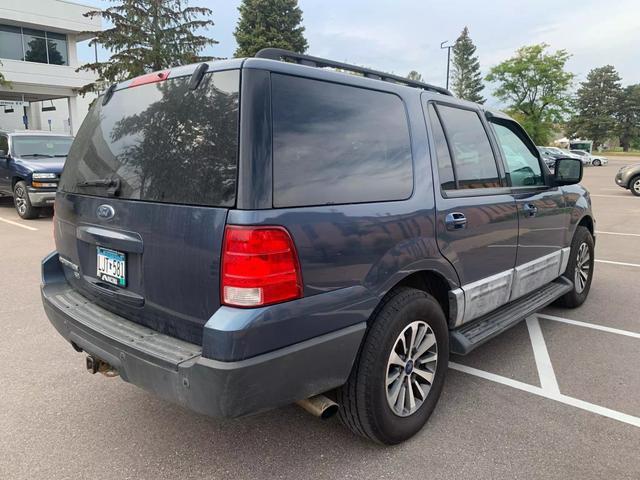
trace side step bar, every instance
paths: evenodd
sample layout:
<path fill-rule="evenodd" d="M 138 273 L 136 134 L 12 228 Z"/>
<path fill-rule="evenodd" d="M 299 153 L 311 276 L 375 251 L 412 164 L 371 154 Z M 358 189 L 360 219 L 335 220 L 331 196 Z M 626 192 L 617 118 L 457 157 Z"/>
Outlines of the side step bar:
<path fill-rule="evenodd" d="M 452 353 L 464 355 L 516 324 L 530 315 L 535 313 L 568 292 L 573 288 L 573 283 L 564 277 L 560 277 L 554 281 L 538 289 L 479 318 L 450 331 L 450 349 Z"/>

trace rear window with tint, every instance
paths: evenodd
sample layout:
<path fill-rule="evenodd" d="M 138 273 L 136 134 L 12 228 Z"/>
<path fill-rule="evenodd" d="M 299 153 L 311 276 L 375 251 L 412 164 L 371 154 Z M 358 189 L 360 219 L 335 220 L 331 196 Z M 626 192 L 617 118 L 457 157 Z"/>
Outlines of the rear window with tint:
<path fill-rule="evenodd" d="M 403 101 L 397 95 L 348 86 L 272 73 L 274 206 L 283 207 L 398 200 L 408 198 L 413 191 L 413 174 L 409 130 Z"/>
<path fill-rule="evenodd" d="M 115 196 L 126 199 L 211 206 L 233 206 L 235 202 L 237 169 L 238 143 L 239 70 L 208 73 L 194 92 L 188 89 L 189 76 L 116 91 L 107 105 L 103 106 L 100 98 L 88 114 L 73 143 L 62 175 L 60 187 L 63 191 L 106 197 L 108 188 L 89 184 L 106 180 L 118 180 L 120 187 Z"/>

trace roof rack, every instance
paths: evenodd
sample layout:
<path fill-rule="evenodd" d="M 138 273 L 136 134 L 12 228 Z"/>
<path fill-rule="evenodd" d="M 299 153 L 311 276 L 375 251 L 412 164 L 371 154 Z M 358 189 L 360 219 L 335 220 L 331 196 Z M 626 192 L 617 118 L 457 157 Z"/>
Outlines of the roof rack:
<path fill-rule="evenodd" d="M 265 48 L 256 53 L 255 57 L 280 61 L 284 60 L 288 60 L 298 64 L 319 68 L 329 67 L 343 70 L 355 73 L 361 74 L 365 77 L 418 88 L 446 95 L 453 96 L 451 92 L 444 88 L 413 80 L 403 77 L 349 64 L 334 61 L 322 58 L 301 54 L 283 49 L 273 48 Z"/>

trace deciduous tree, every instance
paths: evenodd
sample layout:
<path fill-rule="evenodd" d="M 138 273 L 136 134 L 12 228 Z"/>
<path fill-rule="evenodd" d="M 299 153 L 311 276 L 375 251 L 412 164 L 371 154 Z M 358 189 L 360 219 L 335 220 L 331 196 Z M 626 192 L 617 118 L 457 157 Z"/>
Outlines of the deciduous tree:
<path fill-rule="evenodd" d="M 508 104 L 508 110 L 517 113 L 523 125 L 537 144 L 548 143 L 554 123 L 562 121 L 564 116 L 570 109 L 569 89 L 574 75 L 564 69 L 570 55 L 564 49 L 549 53 L 546 43 L 519 48 L 515 55 L 491 69 L 485 80 L 496 83 L 495 96 Z"/>
<path fill-rule="evenodd" d="M 407 76 L 408 79 L 411 80 L 422 82 L 423 82 L 423 79 L 421 74 L 414 70 L 412 70 Z"/>
<path fill-rule="evenodd" d="M 309 46 L 304 36 L 305 29 L 302 25 L 302 11 L 298 5 L 297 0 L 243 0 L 238 9 L 240 13 L 240 18 L 234 33 L 238 47 L 235 53 L 235 57 L 248 57 L 253 56 L 261 49 L 270 47 L 286 49 L 299 53 L 304 53 Z"/>
<path fill-rule="evenodd" d="M 0 86 L 9 86 L 10 84 L 10 82 L 8 82 L 2 73 L 1 71 L 0 73 Z M 2 66 L 2 62 L 0 60 L 0 67 Z"/>

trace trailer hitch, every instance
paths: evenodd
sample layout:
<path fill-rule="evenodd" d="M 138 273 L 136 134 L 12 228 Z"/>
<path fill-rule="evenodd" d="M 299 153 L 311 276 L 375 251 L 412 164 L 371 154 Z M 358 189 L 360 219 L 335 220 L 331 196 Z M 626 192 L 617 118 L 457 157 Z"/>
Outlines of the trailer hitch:
<path fill-rule="evenodd" d="M 111 378 L 115 377 L 119 375 L 118 371 L 112 366 L 110 364 L 90 355 L 86 356 L 86 367 L 89 372 L 93 374 L 100 373 L 107 377 Z"/>

